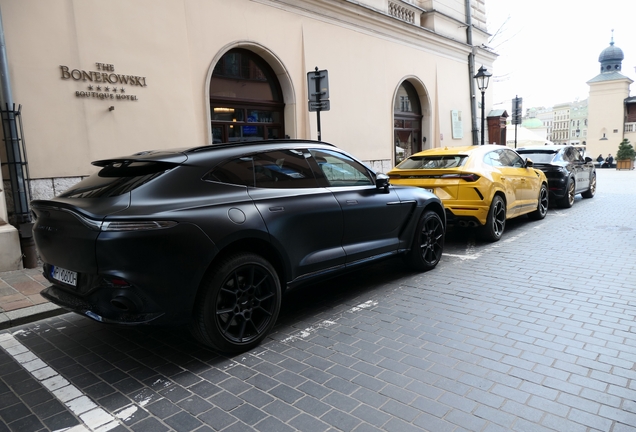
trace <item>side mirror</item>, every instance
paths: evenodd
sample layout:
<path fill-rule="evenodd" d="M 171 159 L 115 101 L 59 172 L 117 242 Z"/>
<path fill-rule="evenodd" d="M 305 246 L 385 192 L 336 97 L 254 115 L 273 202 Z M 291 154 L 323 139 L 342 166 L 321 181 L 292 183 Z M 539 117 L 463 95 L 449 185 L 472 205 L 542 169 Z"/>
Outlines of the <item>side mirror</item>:
<path fill-rule="evenodd" d="M 532 160 L 528 158 L 526 158 L 525 165 L 526 168 L 532 168 L 534 164 Z"/>
<path fill-rule="evenodd" d="M 385 191 L 388 191 L 389 185 L 390 185 L 389 178 L 386 174 L 380 173 L 379 172 L 376 176 L 376 187 L 377 189 L 381 189 Z"/>
<path fill-rule="evenodd" d="M 593 160 L 591 157 L 585 157 L 585 163 L 589 163 L 594 161 Z"/>

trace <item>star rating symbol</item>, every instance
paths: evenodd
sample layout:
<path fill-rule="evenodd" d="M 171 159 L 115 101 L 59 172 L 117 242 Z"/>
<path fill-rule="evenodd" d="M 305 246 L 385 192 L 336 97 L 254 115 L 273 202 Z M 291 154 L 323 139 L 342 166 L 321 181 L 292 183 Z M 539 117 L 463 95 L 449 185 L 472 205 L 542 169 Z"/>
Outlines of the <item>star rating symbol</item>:
<path fill-rule="evenodd" d="M 103 89 L 106 91 L 110 91 L 110 87 L 107 86 Z"/>
<path fill-rule="evenodd" d="M 125 90 L 123 87 L 120 89 L 121 93 L 124 93 L 125 91 Z"/>
<path fill-rule="evenodd" d="M 88 87 L 89 88 L 87 89 L 92 91 L 93 89 L 93 85 L 89 85 Z"/>
<path fill-rule="evenodd" d="M 101 86 L 97 86 L 96 90 L 99 91 L 101 91 Z"/>

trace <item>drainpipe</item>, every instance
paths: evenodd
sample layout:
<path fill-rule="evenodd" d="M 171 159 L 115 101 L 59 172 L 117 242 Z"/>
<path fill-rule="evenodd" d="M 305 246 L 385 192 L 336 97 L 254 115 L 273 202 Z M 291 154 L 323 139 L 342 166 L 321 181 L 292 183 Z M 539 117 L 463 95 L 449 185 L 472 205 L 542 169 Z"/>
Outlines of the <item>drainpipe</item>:
<path fill-rule="evenodd" d="M 471 121 L 472 145 L 479 145 L 478 136 L 477 119 L 476 114 L 477 110 L 475 92 L 475 82 L 474 78 L 475 72 L 475 47 L 473 46 L 472 33 L 472 11 L 471 0 L 465 0 L 466 20 L 467 32 L 467 43 L 470 47 L 471 51 L 468 57 L 469 81 L 471 104 Z"/>
<path fill-rule="evenodd" d="M 2 127 L 7 156 L 7 161 L 14 204 L 14 212 L 16 216 L 15 225 L 19 232 L 24 266 L 28 268 L 35 268 L 37 264 L 37 256 L 32 234 L 32 221 L 29 208 L 26 169 L 26 158 L 24 148 L 20 146 L 21 139 L 18 129 L 18 122 L 20 115 L 20 109 L 16 110 L 12 95 L 9 73 L 5 39 L 1 11 L 0 12 L 0 111 L 2 115 Z"/>

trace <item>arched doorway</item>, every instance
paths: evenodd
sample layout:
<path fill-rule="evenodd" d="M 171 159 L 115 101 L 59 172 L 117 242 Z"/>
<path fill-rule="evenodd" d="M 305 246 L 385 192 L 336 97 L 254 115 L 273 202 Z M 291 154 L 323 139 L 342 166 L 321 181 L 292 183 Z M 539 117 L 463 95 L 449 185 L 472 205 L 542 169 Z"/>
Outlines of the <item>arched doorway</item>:
<path fill-rule="evenodd" d="M 210 81 L 210 105 L 212 138 L 214 143 L 258 140 L 283 138 L 285 134 L 284 125 L 284 104 L 280 85 L 273 70 L 260 56 L 246 49 L 236 48 L 230 50 L 222 56 L 215 66 Z"/>
<path fill-rule="evenodd" d="M 413 154 L 422 150 L 422 111 L 418 94 L 414 86 L 409 81 L 403 81 L 399 87 L 394 100 L 394 156 L 396 165 Z"/>

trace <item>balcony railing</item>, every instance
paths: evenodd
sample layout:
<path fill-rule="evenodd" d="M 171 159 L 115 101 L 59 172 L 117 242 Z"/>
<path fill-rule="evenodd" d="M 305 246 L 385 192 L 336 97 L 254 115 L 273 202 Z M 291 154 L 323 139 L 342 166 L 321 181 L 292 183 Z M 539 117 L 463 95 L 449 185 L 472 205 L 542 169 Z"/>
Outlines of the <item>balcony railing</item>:
<path fill-rule="evenodd" d="M 403 21 L 414 24 L 416 23 L 416 15 L 418 18 L 417 24 L 419 24 L 419 14 L 420 12 L 417 7 L 411 5 L 404 1 L 388 1 L 389 11 L 389 15 L 390 15 Z"/>

